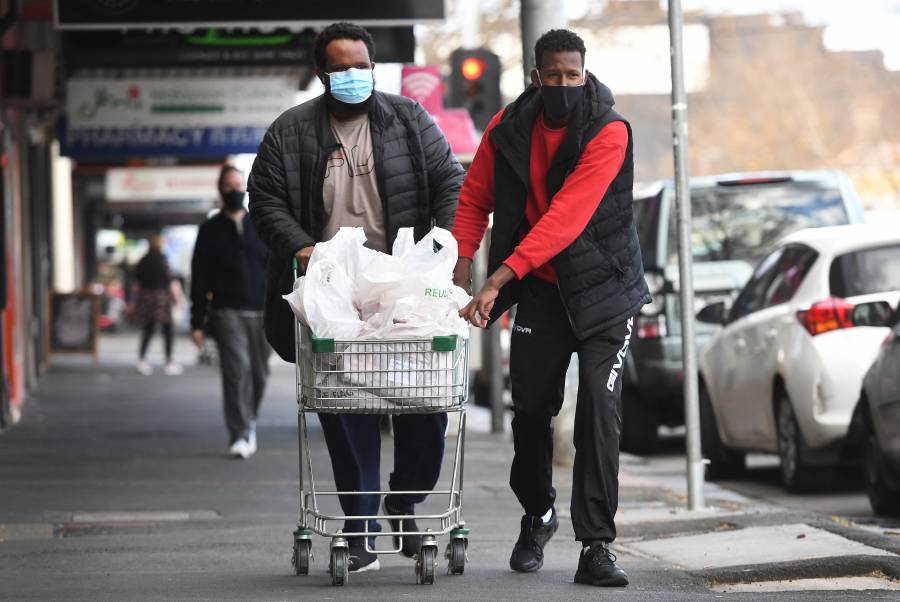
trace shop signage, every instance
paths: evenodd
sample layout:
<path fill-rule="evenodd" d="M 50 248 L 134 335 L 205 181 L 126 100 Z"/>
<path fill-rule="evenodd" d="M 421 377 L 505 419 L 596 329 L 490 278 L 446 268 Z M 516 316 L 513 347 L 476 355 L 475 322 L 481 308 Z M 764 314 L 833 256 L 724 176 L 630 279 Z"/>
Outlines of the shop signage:
<path fill-rule="evenodd" d="M 274 118 L 291 106 L 298 86 L 297 78 L 289 76 L 213 77 L 180 77 L 165 78 L 69 78 L 67 86 L 66 112 L 70 128 L 186 127 L 268 126 Z"/>
<path fill-rule="evenodd" d="M 309 27 L 296 33 L 283 28 L 270 31 L 201 29 L 190 32 L 172 31 L 65 31 L 62 35 L 64 66 L 72 74 L 78 69 L 104 67 L 180 67 L 189 66 L 268 66 L 311 67 L 313 62 L 312 52 L 317 31 Z M 398 27 L 367 27 L 375 42 L 377 62 L 414 63 L 415 37 L 411 26 Z"/>
<path fill-rule="evenodd" d="M 276 117 L 293 105 L 297 87 L 296 77 L 286 76 L 225 77 L 178 77 L 164 78 L 98 78 L 76 77 L 68 80 L 66 115 L 61 133 L 62 153 L 76 157 L 97 157 L 165 155 L 195 155 L 210 156 L 255 152 L 267 128 Z"/>
<path fill-rule="evenodd" d="M 219 166 L 185 166 L 181 167 L 146 167 L 112 168 L 106 172 L 106 200 L 110 202 L 132 202 L 206 200 L 216 198 Z"/>
<path fill-rule="evenodd" d="M 55 0 L 56 26 L 61 29 L 108 29 L 205 26 L 210 27 L 310 25 L 347 21 L 368 25 L 406 25 L 444 20 L 444 0 L 179 0 Z"/>
<path fill-rule="evenodd" d="M 445 135 L 454 153 L 462 160 L 469 162 L 477 149 L 479 139 L 470 115 L 467 109 L 445 108 L 443 100 L 444 88 L 439 69 L 435 66 L 426 66 L 420 67 L 407 65 L 402 68 L 401 83 L 401 94 L 414 99 L 422 105 Z"/>

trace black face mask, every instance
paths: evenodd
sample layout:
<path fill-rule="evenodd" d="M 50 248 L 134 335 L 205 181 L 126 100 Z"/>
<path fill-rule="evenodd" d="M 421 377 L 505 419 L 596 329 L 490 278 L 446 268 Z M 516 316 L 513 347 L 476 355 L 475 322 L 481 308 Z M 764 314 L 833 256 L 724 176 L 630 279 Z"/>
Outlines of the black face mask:
<path fill-rule="evenodd" d="M 360 115 L 364 113 L 368 113 L 374 99 L 374 93 L 368 97 L 365 101 L 355 104 L 346 103 L 339 100 L 332 96 L 330 89 L 329 77 L 324 78 L 326 108 L 331 113 L 335 113 L 339 115 Z"/>
<path fill-rule="evenodd" d="M 584 96 L 584 85 L 576 86 L 554 86 L 542 85 L 540 91 L 544 107 L 545 114 L 553 120 L 558 122 L 565 121 L 576 107 L 580 104 Z"/>
<path fill-rule="evenodd" d="M 231 190 L 222 192 L 221 193 L 224 208 L 229 211 L 237 211 L 243 209 L 243 203 L 245 192 L 241 190 Z"/>

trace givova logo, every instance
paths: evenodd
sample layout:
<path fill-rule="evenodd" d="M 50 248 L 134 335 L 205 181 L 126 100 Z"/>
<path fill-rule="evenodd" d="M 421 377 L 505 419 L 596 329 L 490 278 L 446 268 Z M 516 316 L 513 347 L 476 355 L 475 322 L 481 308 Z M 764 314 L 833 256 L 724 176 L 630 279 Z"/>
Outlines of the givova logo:
<path fill-rule="evenodd" d="M 627 324 L 627 331 L 622 348 L 617 353 L 617 361 L 613 366 L 609 375 L 607 384 L 607 388 L 610 392 L 614 391 L 616 381 L 623 366 L 625 357 L 629 346 L 633 328 L 633 317 L 628 319 Z"/>

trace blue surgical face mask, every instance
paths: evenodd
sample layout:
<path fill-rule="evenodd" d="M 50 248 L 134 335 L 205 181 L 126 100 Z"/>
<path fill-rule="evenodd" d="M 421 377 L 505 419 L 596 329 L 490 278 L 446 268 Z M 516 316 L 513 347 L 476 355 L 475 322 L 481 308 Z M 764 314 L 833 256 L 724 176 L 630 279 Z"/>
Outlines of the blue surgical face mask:
<path fill-rule="evenodd" d="M 336 100 L 349 104 L 358 104 L 363 102 L 371 96 L 374 88 L 374 81 L 372 69 L 351 68 L 346 70 L 327 74 L 329 81 L 329 92 Z"/>

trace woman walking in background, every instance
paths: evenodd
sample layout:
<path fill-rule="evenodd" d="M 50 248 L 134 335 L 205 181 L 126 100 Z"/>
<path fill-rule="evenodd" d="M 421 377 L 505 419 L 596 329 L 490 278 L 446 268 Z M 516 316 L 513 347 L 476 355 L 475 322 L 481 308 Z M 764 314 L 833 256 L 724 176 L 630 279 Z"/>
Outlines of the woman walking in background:
<path fill-rule="evenodd" d="M 136 367 L 138 372 L 144 375 L 151 375 L 154 369 L 145 359 L 148 346 L 157 324 L 161 326 L 164 338 L 166 363 L 164 369 L 166 375 L 177 375 L 183 373 L 183 368 L 172 359 L 173 337 L 172 311 L 175 299 L 172 289 L 172 279 L 167 259 L 162 252 L 162 239 L 159 235 L 149 239 L 150 247 L 149 251 L 138 263 L 135 270 L 135 285 L 137 297 L 135 305 L 135 319 L 142 329 L 139 357 Z"/>

